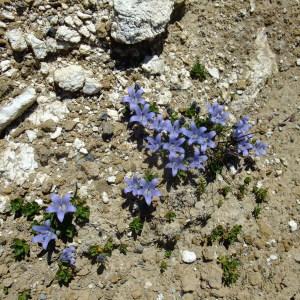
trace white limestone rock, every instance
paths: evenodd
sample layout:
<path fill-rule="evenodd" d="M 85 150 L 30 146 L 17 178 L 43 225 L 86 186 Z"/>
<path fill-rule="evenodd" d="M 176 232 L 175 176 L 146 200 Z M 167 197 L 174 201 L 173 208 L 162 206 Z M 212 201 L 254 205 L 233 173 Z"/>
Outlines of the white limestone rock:
<path fill-rule="evenodd" d="M 26 35 L 26 40 L 29 46 L 31 47 L 34 54 L 36 58 L 40 60 L 46 58 L 48 51 L 47 46 L 45 42 L 37 38 L 34 34 L 31 33 Z"/>
<path fill-rule="evenodd" d="M 184 262 L 190 264 L 196 261 L 197 258 L 195 253 L 192 251 L 187 250 L 183 250 L 181 253 L 183 263 Z"/>
<path fill-rule="evenodd" d="M 82 89 L 85 83 L 86 77 L 85 79 L 85 74 L 84 70 L 81 66 L 77 65 L 70 65 L 70 66 L 59 69 L 54 72 L 54 81 L 59 87 L 65 91 L 70 92 L 76 92 Z"/>
<path fill-rule="evenodd" d="M 81 37 L 79 33 L 75 30 L 71 29 L 66 26 L 60 26 L 57 31 L 56 34 L 56 38 L 61 41 L 75 44 L 80 42 L 81 41 Z"/>
<path fill-rule="evenodd" d="M 101 88 L 101 87 L 100 83 L 96 80 L 92 78 L 86 78 L 85 84 L 83 88 L 83 93 L 87 95 L 94 95 L 99 93 Z"/>
<path fill-rule="evenodd" d="M 22 52 L 28 49 L 26 48 L 28 47 L 23 33 L 20 29 L 13 29 L 9 31 L 8 31 L 6 35 L 13 50 L 17 52 Z"/>
<path fill-rule="evenodd" d="M 125 0 L 127 1 L 119 0 L 114 0 L 114 21 L 112 24 L 111 36 L 118 42 L 126 44 L 135 44 L 147 40 L 151 40 L 164 32 L 169 21 L 174 7 L 174 0 Z"/>
<path fill-rule="evenodd" d="M 20 94 L 20 95 L 15 98 L 9 103 L 1 107 L 0 108 L 0 132 L 13 122 L 16 119 L 24 113 L 36 100 L 36 92 L 34 88 L 30 87 L 26 89 Z"/>
<path fill-rule="evenodd" d="M 8 182 L 13 182 L 19 185 L 22 185 L 34 170 L 38 168 L 38 164 L 35 160 L 34 148 L 27 144 L 21 143 L 8 142 L 8 143 L 3 149 L 0 154 L 0 170 L 1 178 Z"/>
<path fill-rule="evenodd" d="M 142 66 L 143 70 L 152 75 L 154 75 L 163 74 L 165 70 L 165 64 L 163 60 L 156 55 L 152 56 L 154 57 L 146 57 Z"/>

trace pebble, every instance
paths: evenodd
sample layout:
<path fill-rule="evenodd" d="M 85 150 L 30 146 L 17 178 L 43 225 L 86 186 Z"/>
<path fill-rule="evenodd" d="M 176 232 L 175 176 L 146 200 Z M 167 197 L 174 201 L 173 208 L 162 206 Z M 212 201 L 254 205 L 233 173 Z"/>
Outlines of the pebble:
<path fill-rule="evenodd" d="M 217 68 L 213 67 L 214 68 L 207 68 L 208 73 L 214 78 L 217 79 L 221 78 L 220 77 L 219 70 Z"/>
<path fill-rule="evenodd" d="M 36 58 L 40 60 L 46 58 L 48 51 L 47 46 L 45 42 L 37 38 L 34 34 L 31 33 L 26 35 L 26 40 L 28 44 L 31 47 L 34 54 Z"/>
<path fill-rule="evenodd" d="M 296 231 L 298 229 L 298 225 L 294 220 L 290 220 L 288 223 L 291 233 L 292 232 Z"/>
<path fill-rule="evenodd" d="M 94 95 L 100 92 L 100 88 L 101 88 L 100 84 L 97 80 L 90 78 L 86 78 L 85 84 L 82 91 L 83 91 L 84 94 L 89 95 Z"/>
<path fill-rule="evenodd" d="M 19 29 L 14 29 L 7 32 L 7 37 L 11 46 L 14 51 L 18 52 L 22 52 L 26 50 L 27 50 L 27 45 L 23 32 Z"/>
<path fill-rule="evenodd" d="M 185 250 L 181 252 L 182 260 L 183 262 L 191 264 L 189 263 L 191 263 L 195 262 L 197 258 L 195 253 L 191 251 Z"/>
<path fill-rule="evenodd" d="M 103 192 L 102 195 L 102 201 L 104 204 L 108 204 L 110 201 L 107 193 L 105 192 Z"/>
<path fill-rule="evenodd" d="M 115 183 L 116 181 L 116 176 L 110 176 L 107 178 L 107 182 L 111 184 Z"/>
<path fill-rule="evenodd" d="M 155 75 L 164 73 L 165 68 L 165 64 L 163 60 L 156 55 L 152 56 L 154 57 L 148 56 L 146 57 L 142 66 L 142 69 L 146 72 L 152 75 Z"/>
<path fill-rule="evenodd" d="M 85 75 L 84 71 L 82 67 L 78 65 L 70 65 L 70 66 L 59 69 L 54 72 L 54 82 L 62 89 L 68 92 L 74 92 L 78 91 L 82 89 L 85 83 Z"/>
<path fill-rule="evenodd" d="M 75 43 L 75 44 L 80 42 L 81 41 L 81 37 L 79 33 L 76 31 L 71 29 L 66 26 L 60 26 L 57 31 L 56 34 L 56 38 L 59 40 L 71 43 Z"/>
<path fill-rule="evenodd" d="M 300 66 L 300 58 L 299 59 L 298 58 L 296 62 L 297 66 Z"/>

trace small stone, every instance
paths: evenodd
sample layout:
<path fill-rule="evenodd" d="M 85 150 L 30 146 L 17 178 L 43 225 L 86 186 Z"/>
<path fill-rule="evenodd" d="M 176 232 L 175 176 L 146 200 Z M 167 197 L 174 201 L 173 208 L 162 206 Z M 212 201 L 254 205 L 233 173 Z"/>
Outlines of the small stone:
<path fill-rule="evenodd" d="M 110 176 L 107 178 L 107 182 L 110 184 L 112 184 L 116 182 L 116 176 Z"/>
<path fill-rule="evenodd" d="M 18 52 L 22 52 L 26 50 L 27 50 L 27 44 L 24 35 L 22 31 L 18 29 L 14 29 L 7 32 L 7 37 L 11 46 L 14 51 Z"/>
<path fill-rule="evenodd" d="M 3 286 L 7 288 L 11 287 L 13 283 L 13 279 L 11 278 L 8 278 L 4 279 L 2 283 L 3 283 Z"/>
<path fill-rule="evenodd" d="M 200 283 L 196 276 L 194 272 L 184 272 L 181 279 L 181 283 L 183 292 L 187 293 L 194 292 L 200 285 Z"/>
<path fill-rule="evenodd" d="M 108 204 L 110 201 L 107 193 L 105 192 L 103 192 L 102 195 L 102 201 L 104 204 Z"/>
<path fill-rule="evenodd" d="M 94 162 L 87 161 L 83 163 L 81 165 L 84 171 L 88 177 L 89 178 L 96 178 L 98 177 L 100 172 L 99 170 L 99 166 Z"/>
<path fill-rule="evenodd" d="M 4 196 L 0 195 L 0 213 L 3 214 L 9 211 L 9 198 L 8 196 Z"/>
<path fill-rule="evenodd" d="M 299 66 L 300 66 L 300 57 L 298 60 L 297 58 L 296 65 Z"/>
<path fill-rule="evenodd" d="M 299 252 L 295 254 L 294 257 L 295 261 L 298 263 L 300 263 L 300 252 Z"/>
<path fill-rule="evenodd" d="M 85 75 L 84 71 L 82 67 L 78 65 L 70 65 L 70 66 L 56 70 L 54 73 L 54 82 L 62 89 L 69 92 L 75 92 L 80 90 L 84 86 L 85 80 Z"/>
<path fill-rule="evenodd" d="M 112 124 L 109 122 L 104 122 L 102 125 L 102 136 L 104 140 L 106 140 L 112 137 L 114 130 Z"/>
<path fill-rule="evenodd" d="M 74 129 L 77 123 L 78 122 L 76 122 L 72 120 L 68 120 L 64 122 L 64 128 L 66 131 L 70 131 Z"/>
<path fill-rule="evenodd" d="M 8 71 L 6 70 L 10 69 L 11 65 L 11 61 L 9 60 L 4 60 L 0 62 L 0 68 L 2 73 Z"/>
<path fill-rule="evenodd" d="M 35 35 L 31 33 L 26 35 L 26 40 L 29 46 L 31 47 L 34 54 L 36 58 L 40 60 L 46 58 L 46 57 L 48 53 L 47 46 L 45 42 L 41 40 L 34 36 Z"/>
<path fill-rule="evenodd" d="M 197 258 L 195 253 L 191 251 L 185 250 L 181 252 L 181 254 L 183 262 L 190 264 L 191 263 L 195 262 Z"/>
<path fill-rule="evenodd" d="M 201 273 L 201 278 L 204 282 L 205 280 L 211 288 L 218 289 L 222 288 L 222 280 L 223 272 L 221 268 L 217 265 L 213 263 L 207 263 L 209 264 L 205 264 L 201 270 L 200 275 Z"/>
<path fill-rule="evenodd" d="M 40 70 L 43 75 L 48 75 L 49 73 L 49 65 L 47 64 L 48 63 L 42 62 L 40 66 Z"/>
<path fill-rule="evenodd" d="M 57 127 L 54 133 L 50 134 L 50 138 L 53 140 L 57 139 L 61 134 L 62 133 L 62 129 L 61 127 Z"/>
<path fill-rule="evenodd" d="M 152 75 L 155 75 L 164 73 L 165 67 L 164 61 L 161 59 L 156 55 L 152 56 L 154 57 L 146 57 L 142 66 L 143 70 Z"/>
<path fill-rule="evenodd" d="M 290 220 L 288 223 L 291 233 L 292 232 L 296 231 L 298 229 L 298 225 L 294 220 Z"/>
<path fill-rule="evenodd" d="M 85 84 L 83 88 L 83 93 L 87 95 L 94 95 L 99 93 L 101 88 L 101 87 L 100 83 L 96 80 L 91 78 L 86 78 Z"/>
<path fill-rule="evenodd" d="M 56 128 L 56 123 L 52 120 L 50 119 L 41 124 L 41 129 L 46 132 L 55 132 Z"/>
<path fill-rule="evenodd" d="M 90 32 L 86 26 L 82 26 L 79 30 L 79 33 L 85 37 L 85 38 L 89 38 L 90 36 Z"/>
<path fill-rule="evenodd" d="M 60 26 L 57 31 L 56 34 L 56 38 L 61 41 L 72 43 L 78 43 L 81 41 L 81 37 L 79 33 L 76 31 L 71 29 L 66 26 Z"/>
<path fill-rule="evenodd" d="M 217 68 L 213 67 L 214 68 L 206 68 L 208 72 L 213 78 L 218 79 L 220 78 L 219 70 Z"/>

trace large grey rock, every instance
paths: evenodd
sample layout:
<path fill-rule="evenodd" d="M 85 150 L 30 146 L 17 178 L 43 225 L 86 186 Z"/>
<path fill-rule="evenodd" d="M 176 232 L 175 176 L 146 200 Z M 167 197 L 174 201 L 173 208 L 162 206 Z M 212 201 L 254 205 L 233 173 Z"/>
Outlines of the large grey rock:
<path fill-rule="evenodd" d="M 29 87 L 21 94 L 15 98 L 9 103 L 0 108 L 0 132 L 4 129 L 27 110 L 36 100 L 36 92 L 34 88 Z"/>
<path fill-rule="evenodd" d="M 48 53 L 47 44 L 43 41 L 37 38 L 34 34 L 31 33 L 26 35 L 26 40 L 29 46 L 31 46 L 33 52 L 36 58 L 40 60 L 46 58 L 46 57 Z"/>
<path fill-rule="evenodd" d="M 74 92 L 78 91 L 82 89 L 85 83 L 85 73 L 82 67 L 78 65 L 70 65 L 70 66 L 56 70 L 54 73 L 54 80 L 57 85 L 62 89 L 65 91 L 70 92 Z"/>
<path fill-rule="evenodd" d="M 75 30 L 71 29 L 66 26 L 60 26 L 57 31 L 56 36 L 56 38 L 60 41 L 71 43 L 73 43 L 75 44 L 80 42 L 81 41 L 81 37 L 79 33 Z"/>
<path fill-rule="evenodd" d="M 22 31 L 18 29 L 15 29 L 8 31 L 6 35 L 13 50 L 17 52 L 21 52 L 26 50 L 27 48 L 27 44 L 24 35 Z"/>
<path fill-rule="evenodd" d="M 114 21 L 112 25 L 111 36 L 118 42 L 129 44 L 135 44 L 147 40 L 151 40 L 165 31 L 166 27 L 170 20 L 171 15 L 174 8 L 174 0 L 122 0 L 114 0 L 114 15 L 115 13 Z"/>

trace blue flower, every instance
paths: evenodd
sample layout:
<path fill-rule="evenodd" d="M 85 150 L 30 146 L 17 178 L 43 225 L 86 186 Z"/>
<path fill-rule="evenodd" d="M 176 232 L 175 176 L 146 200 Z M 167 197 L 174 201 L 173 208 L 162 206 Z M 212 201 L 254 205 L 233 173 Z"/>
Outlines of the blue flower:
<path fill-rule="evenodd" d="M 188 144 L 190 145 L 195 144 L 199 144 L 201 147 L 201 151 L 204 152 L 209 148 L 214 148 L 216 145 L 213 140 L 217 132 L 213 131 L 207 132 L 207 128 L 206 127 L 202 127 L 198 128 L 194 122 L 192 122 L 190 128 L 191 129 L 182 128 L 182 132 L 188 139 Z"/>
<path fill-rule="evenodd" d="M 209 114 L 210 114 L 210 119 L 212 123 L 216 124 L 225 125 L 229 117 L 229 113 L 225 112 L 224 111 L 224 106 L 220 105 L 216 102 L 211 105 L 209 104 L 207 105 Z"/>
<path fill-rule="evenodd" d="M 246 135 L 248 135 L 249 131 L 250 130 L 252 126 L 248 123 L 249 121 L 249 117 L 245 116 L 243 118 L 234 125 L 234 128 L 233 137 L 237 140 L 241 138 Z"/>
<path fill-rule="evenodd" d="M 165 128 L 165 122 L 166 122 L 163 118 L 161 114 L 158 114 L 156 117 L 151 120 L 150 121 L 149 128 L 153 130 L 154 130 L 159 133 L 163 131 Z"/>
<path fill-rule="evenodd" d="M 152 179 L 154 180 L 148 181 L 147 181 L 143 179 L 141 181 L 141 187 L 142 185 L 141 192 L 141 196 L 143 196 L 148 206 L 150 206 L 154 197 L 160 197 L 161 195 L 160 191 L 156 188 L 159 182 L 157 178 Z"/>
<path fill-rule="evenodd" d="M 179 153 L 182 154 L 186 153 L 185 152 L 184 148 L 181 145 L 185 142 L 185 138 L 180 138 L 172 137 L 174 138 L 170 138 L 169 141 L 163 144 L 163 149 L 169 151 L 169 155 L 175 155 Z"/>
<path fill-rule="evenodd" d="M 255 144 L 253 146 L 253 150 L 255 151 L 255 155 L 257 156 L 261 156 L 266 155 L 266 150 L 267 152 L 268 145 L 264 143 L 259 140 L 257 140 Z"/>
<path fill-rule="evenodd" d="M 65 214 L 70 213 L 72 213 L 76 211 L 76 207 L 70 202 L 71 198 L 71 194 L 69 193 L 68 192 L 65 196 L 61 197 L 57 194 L 52 194 L 51 197 L 52 202 L 46 210 L 46 212 L 51 213 L 56 213 L 57 217 L 60 222 L 63 222 Z"/>
<path fill-rule="evenodd" d="M 74 266 L 76 261 L 76 254 L 74 245 L 69 247 L 65 248 L 62 252 L 60 256 L 60 261 L 64 263 L 66 263 L 70 265 Z"/>
<path fill-rule="evenodd" d="M 125 177 L 125 184 L 126 182 L 127 186 L 124 190 L 125 193 L 131 193 L 134 195 L 132 196 L 137 196 L 141 194 L 141 187 L 142 187 L 141 183 L 141 179 L 139 177 L 135 176 L 134 176 L 130 178 Z"/>
<path fill-rule="evenodd" d="M 47 250 L 49 242 L 52 240 L 56 240 L 57 238 L 57 237 L 50 225 L 50 220 L 46 220 L 44 224 L 45 225 L 36 225 L 32 227 L 33 230 L 39 233 L 39 234 L 33 237 L 32 240 L 33 243 L 41 243 L 44 250 Z"/>
<path fill-rule="evenodd" d="M 195 148 L 194 152 L 194 156 L 190 161 L 190 163 L 189 167 L 191 168 L 198 169 L 203 169 L 204 171 L 204 164 L 207 160 L 209 158 L 205 155 L 201 155 L 201 153 L 198 148 Z"/>
<path fill-rule="evenodd" d="M 140 124 L 145 127 L 147 127 L 148 123 L 154 118 L 155 114 L 156 113 L 150 112 L 150 105 L 146 103 L 142 109 L 138 105 L 134 107 L 134 109 L 135 115 L 131 116 L 130 121 L 131 122 L 136 122 Z"/>
<path fill-rule="evenodd" d="M 159 134 L 154 137 L 147 137 L 146 139 L 148 143 L 146 147 L 152 152 L 156 152 L 160 149 L 162 145 L 161 138 L 161 134 Z"/>
<path fill-rule="evenodd" d="M 169 158 L 169 163 L 165 167 L 171 169 L 172 172 L 172 176 L 175 177 L 180 170 L 186 171 L 187 169 L 186 165 L 184 163 L 184 155 L 170 155 Z"/>
<path fill-rule="evenodd" d="M 180 120 L 176 120 L 173 124 L 170 120 L 166 120 L 164 126 L 164 130 L 168 132 L 170 140 L 171 139 L 177 138 L 180 135 L 181 131 L 181 124 Z"/>
<path fill-rule="evenodd" d="M 237 145 L 238 154 L 239 153 L 243 155 L 241 156 L 247 156 L 249 155 L 249 151 L 253 149 L 253 146 L 248 140 L 244 139 L 246 140 L 239 141 Z"/>
<path fill-rule="evenodd" d="M 137 85 L 133 86 L 135 87 L 129 87 L 128 90 L 128 95 L 123 97 L 123 98 L 122 102 L 125 103 L 129 104 L 130 109 L 133 110 L 134 110 L 135 107 L 140 104 L 143 105 L 145 104 L 145 100 L 142 97 L 142 96 L 144 92 L 142 88 L 141 88 Z"/>

